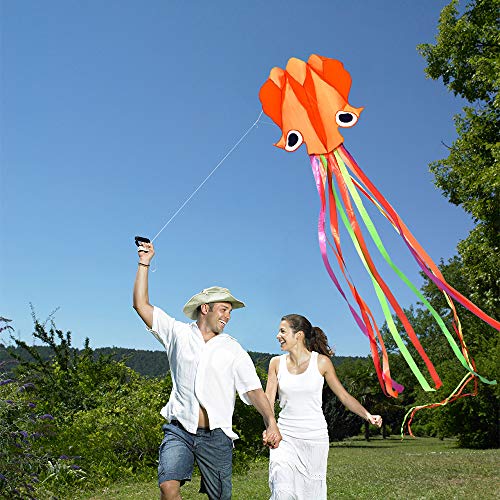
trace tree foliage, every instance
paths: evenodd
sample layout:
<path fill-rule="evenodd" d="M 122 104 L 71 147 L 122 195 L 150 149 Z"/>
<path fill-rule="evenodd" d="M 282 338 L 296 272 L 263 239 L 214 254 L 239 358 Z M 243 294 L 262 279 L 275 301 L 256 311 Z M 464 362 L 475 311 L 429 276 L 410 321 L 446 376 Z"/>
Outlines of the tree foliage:
<path fill-rule="evenodd" d="M 440 16 L 436 44 L 422 44 L 418 46 L 419 51 L 428 60 L 426 72 L 430 78 L 437 79 L 441 77 L 449 90 L 471 102 L 482 101 L 491 106 L 496 101 L 500 78 L 498 15 L 500 4 L 499 0 L 476 0 L 468 2 L 463 15 L 458 14 L 458 0 L 454 0 L 443 9 Z"/>
<path fill-rule="evenodd" d="M 441 12 L 435 44 L 421 44 L 418 49 L 427 62 L 426 74 L 433 79 L 441 79 L 450 91 L 468 102 L 461 114 L 454 117 L 458 137 L 450 147 L 446 158 L 431 163 L 430 168 L 435 177 L 435 182 L 450 202 L 460 206 L 474 218 L 475 226 L 466 239 L 458 243 L 458 255 L 440 267 L 447 281 L 491 316 L 499 318 L 500 313 L 500 165 L 500 104 L 498 93 L 500 82 L 500 36 L 498 20 L 500 0 L 474 0 L 461 7 L 458 0 L 453 0 Z M 477 396 L 463 398 L 452 404 L 434 410 L 419 412 L 412 430 L 442 437 L 455 435 L 462 446 L 481 448 L 500 446 L 498 421 L 499 387 L 478 383 Z M 418 387 L 404 392 L 401 400 L 407 405 L 440 401 L 452 391 L 464 375 L 465 370 L 454 357 L 447 342 L 431 318 L 430 313 L 419 305 L 409 309 L 408 313 L 424 347 L 442 379 L 443 387 L 438 394 L 423 393 Z M 493 329 L 466 310 L 457 306 L 465 341 L 480 373 L 491 379 L 498 378 L 499 335 Z M 443 295 L 425 275 L 422 292 L 449 325 L 451 312 Z M 396 359 L 397 373 L 404 385 L 409 376 L 409 369 Z M 391 341 L 386 331 L 387 342 Z"/>
<path fill-rule="evenodd" d="M 138 473 L 156 465 L 158 444 L 161 439 L 161 428 L 162 418 L 159 413 L 171 390 L 171 378 L 145 379 L 121 362 L 114 360 L 112 353 L 95 357 L 88 338 L 80 351 L 71 346 L 71 333 L 59 330 L 51 320 L 49 329 L 33 315 L 34 323 L 33 336 L 50 351 L 47 357 L 42 356 L 39 349 L 11 336 L 17 350 L 11 353 L 18 363 L 13 372 L 25 387 L 36 387 L 36 410 L 43 420 L 51 419 L 51 430 L 39 441 L 46 451 L 44 456 L 57 458 L 46 459 L 42 468 L 38 473 L 39 484 L 35 486 L 36 491 L 58 495 L 82 480 L 87 484 L 102 484 L 126 475 Z M 30 452 L 27 460 L 29 467 L 33 468 L 36 455 Z M 7 457 L 12 458 L 13 454 L 10 450 Z"/>
<path fill-rule="evenodd" d="M 498 94 L 500 83 L 500 34 L 498 16 L 500 9 L 500 0 L 476 0 L 468 3 L 463 14 L 458 13 L 458 0 L 454 0 L 441 12 L 435 44 L 422 44 L 417 48 L 427 61 L 426 74 L 433 79 L 442 79 L 447 88 L 470 103 L 464 110 L 463 114 L 454 117 L 458 136 L 450 148 L 448 157 L 434 162 L 430 167 L 435 176 L 435 182 L 450 202 L 460 206 L 473 217 L 477 225 L 466 239 L 459 244 L 459 254 L 463 262 L 463 273 L 468 283 L 471 299 L 491 315 L 498 316 L 500 309 L 500 144 L 500 100 Z"/>
<path fill-rule="evenodd" d="M 71 333 L 59 330 L 51 319 L 50 326 L 37 320 L 33 313 L 35 339 L 44 345 L 32 346 L 11 336 L 14 347 L 7 348 L 17 363 L 14 369 L 2 370 L 2 365 L 7 361 L 0 361 L 0 415 L 10 420 L 0 433 L 0 497 L 2 487 L 9 491 L 33 488 L 33 494 L 63 495 L 79 482 L 84 481 L 85 485 L 101 486 L 128 476 L 154 475 L 157 467 L 158 447 L 162 438 L 161 425 L 166 422 L 159 412 L 168 400 L 172 387 L 171 375 L 165 372 L 161 378 L 144 377 L 114 358 L 114 352 L 105 348 L 98 356 L 86 338 L 83 350 L 72 347 Z M 235 411 L 234 428 L 241 438 L 236 443 L 233 463 L 235 471 L 244 472 L 252 460 L 265 455 L 268 450 L 262 446 L 263 419 L 252 406 L 244 405 L 238 398 Z M 36 387 L 36 415 L 30 405 L 34 405 L 32 400 L 16 403 L 7 397 L 7 392 L 19 387 Z M 40 440 L 41 452 L 35 455 L 31 437 L 34 433 L 35 423 L 39 427 L 51 427 Z M 25 470 L 37 472 L 35 479 L 38 483 L 33 485 L 30 476 L 26 479 Z M 265 372 L 257 367 L 258 374 L 265 383 Z M 2 466 L 6 456 L 11 467 Z M 15 383 L 8 376 L 16 377 L 20 381 Z M 13 481 L 15 468 L 19 480 Z M 17 444 L 24 446 L 19 453 Z"/>
<path fill-rule="evenodd" d="M 460 445 L 473 448 L 491 448 L 500 446 L 500 431 L 498 418 L 500 389 L 498 385 L 490 385 L 478 382 L 476 396 L 463 398 L 452 404 L 444 407 L 430 416 L 432 427 L 437 436 L 457 436 Z M 477 366 L 477 371 L 491 380 L 500 380 L 500 371 L 498 361 L 500 353 L 500 338 L 497 332 L 474 315 L 460 307 L 459 311 L 466 344 Z M 458 364 L 451 353 L 446 353 L 448 346 L 436 352 L 437 346 L 445 343 L 443 336 L 431 335 L 434 345 L 430 347 L 437 355 L 435 359 L 441 360 L 437 367 L 442 377 L 445 391 L 451 391 L 465 374 L 465 370 Z M 457 256 L 442 267 L 447 281 L 461 287 L 466 295 L 471 295 L 468 280 L 464 278 L 464 264 Z M 444 309 L 446 301 L 442 293 L 427 279 L 422 290 L 428 299 Z M 469 391 L 473 391 L 473 384 L 469 383 Z"/>
<path fill-rule="evenodd" d="M 54 416 L 44 412 L 39 402 L 39 392 L 34 383 L 21 380 L 13 375 L 7 376 L 7 370 L 1 370 L 9 362 L 5 360 L 0 362 L 0 498 L 39 498 L 42 493 L 48 497 L 45 487 L 48 480 L 56 479 L 63 484 L 69 479 L 74 483 L 84 478 L 84 474 L 70 457 L 57 453 L 47 445 L 47 438 L 54 435 Z M 13 331 L 8 319 L 0 317 L 0 331 Z"/>
<path fill-rule="evenodd" d="M 75 350 L 71 344 L 71 332 L 64 332 L 56 328 L 55 324 L 51 320 L 51 327 L 47 330 L 46 326 L 33 315 L 34 323 L 33 337 L 45 344 L 51 350 L 51 354 L 46 360 L 41 356 L 39 351 L 33 346 L 28 345 L 25 341 L 11 337 L 16 346 L 24 351 L 28 356 L 22 356 L 11 350 L 12 357 L 17 360 L 16 374 L 38 386 L 40 399 L 46 410 L 55 416 L 70 417 L 76 412 L 82 410 L 89 410 L 99 405 L 102 397 L 123 387 L 138 377 L 136 373 L 121 362 L 114 361 L 111 355 L 105 355 L 95 358 L 88 337 L 85 341 L 83 350 Z"/>
<path fill-rule="evenodd" d="M 384 425 L 381 432 L 384 437 L 389 433 L 397 432 L 397 428 L 400 423 L 404 410 L 400 403 L 392 401 L 384 395 L 380 388 L 371 357 L 365 357 L 343 363 L 336 369 L 339 379 L 348 392 L 359 401 L 369 411 L 374 414 L 379 414 L 383 417 Z M 369 440 L 372 433 L 379 433 L 379 430 L 365 422 L 358 416 L 347 409 L 326 385 L 323 394 L 323 410 L 327 423 L 330 441 L 339 441 L 359 434 L 363 425 L 364 429 L 365 439 Z"/>
<path fill-rule="evenodd" d="M 500 446 L 498 413 L 499 407 L 498 402 L 499 386 L 477 382 L 477 395 L 463 398 L 443 407 L 418 411 L 412 426 L 413 433 L 418 436 L 457 437 L 460 446 L 474 448 L 494 448 Z M 416 384 L 413 375 L 401 356 L 395 355 L 395 345 L 386 326 L 383 327 L 384 342 L 391 351 L 390 358 L 392 376 L 406 387 L 398 399 L 408 409 L 416 405 L 428 404 L 441 401 L 453 391 L 467 372 L 454 355 L 449 344 L 427 309 L 418 306 L 408 308 L 405 312 L 416 331 L 424 349 L 434 364 L 443 384 L 437 393 L 424 392 L 422 388 Z M 490 379 L 500 379 L 500 372 L 497 360 L 500 354 L 498 336 L 490 327 L 466 310 L 458 308 L 466 344 L 476 364 L 478 372 Z M 442 315 L 445 322 L 450 323 L 451 312 L 442 293 L 427 279 L 422 291 L 426 297 Z M 462 261 L 457 257 L 441 267 L 446 280 L 458 287 L 463 286 Z M 410 343 L 408 338 L 403 333 L 402 338 L 407 344 L 410 353 L 425 374 L 426 370 L 416 350 Z M 474 382 L 470 382 L 465 393 L 474 392 Z M 398 326 L 402 330 L 402 325 L 395 319 Z"/>

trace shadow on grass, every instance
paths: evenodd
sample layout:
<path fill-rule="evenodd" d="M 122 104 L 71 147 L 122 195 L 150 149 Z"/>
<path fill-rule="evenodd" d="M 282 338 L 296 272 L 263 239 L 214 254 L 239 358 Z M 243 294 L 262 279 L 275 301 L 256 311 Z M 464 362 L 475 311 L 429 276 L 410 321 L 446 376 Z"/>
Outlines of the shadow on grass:
<path fill-rule="evenodd" d="M 402 440 L 400 436 L 389 436 L 384 439 L 380 437 L 372 437 L 367 441 L 360 437 L 355 437 L 344 441 L 330 442 L 330 449 L 335 450 L 361 449 L 381 451 L 387 449 L 394 449 L 405 450 L 409 448 L 419 448 L 424 452 L 432 452 L 433 449 L 442 449 L 444 447 L 450 449 L 456 449 L 456 440 L 451 438 L 443 440 L 438 440 L 434 438 L 426 438 L 416 437 L 418 438 L 406 437 Z"/>
<path fill-rule="evenodd" d="M 375 446 L 368 444 L 370 443 L 364 444 L 338 444 L 334 444 L 330 443 L 330 449 L 366 449 L 373 450 L 379 452 L 381 448 L 380 446 Z M 397 448 L 397 444 L 391 444 L 383 446 L 383 449 L 393 448 Z"/>

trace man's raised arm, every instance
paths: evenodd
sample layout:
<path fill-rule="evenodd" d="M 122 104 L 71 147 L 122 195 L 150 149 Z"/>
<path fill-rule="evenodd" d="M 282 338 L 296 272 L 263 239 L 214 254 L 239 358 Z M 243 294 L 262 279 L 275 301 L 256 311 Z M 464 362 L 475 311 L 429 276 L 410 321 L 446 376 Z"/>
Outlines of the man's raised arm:
<path fill-rule="evenodd" d="M 145 248 L 147 252 L 144 251 L 139 248 L 138 253 L 139 258 L 138 267 L 133 292 L 133 306 L 146 325 L 150 328 L 152 327 L 153 317 L 153 306 L 149 303 L 148 288 L 148 274 L 150 263 L 155 253 L 154 248 L 152 243 L 141 243 L 141 247 Z"/>

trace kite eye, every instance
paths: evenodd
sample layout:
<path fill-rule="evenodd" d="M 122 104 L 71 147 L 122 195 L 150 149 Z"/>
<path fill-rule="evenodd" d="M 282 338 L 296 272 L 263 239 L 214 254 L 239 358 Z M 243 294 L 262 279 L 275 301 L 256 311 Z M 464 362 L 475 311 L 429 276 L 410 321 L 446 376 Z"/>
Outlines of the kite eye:
<path fill-rule="evenodd" d="M 346 111 L 340 111 L 336 113 L 336 123 L 341 127 L 351 127 L 357 122 L 358 118 L 354 113 Z"/>
<path fill-rule="evenodd" d="M 300 132 L 295 130 L 292 130 L 288 132 L 286 140 L 285 150 L 291 152 L 295 151 L 296 150 L 300 147 L 303 142 L 303 138 L 301 133 Z"/>

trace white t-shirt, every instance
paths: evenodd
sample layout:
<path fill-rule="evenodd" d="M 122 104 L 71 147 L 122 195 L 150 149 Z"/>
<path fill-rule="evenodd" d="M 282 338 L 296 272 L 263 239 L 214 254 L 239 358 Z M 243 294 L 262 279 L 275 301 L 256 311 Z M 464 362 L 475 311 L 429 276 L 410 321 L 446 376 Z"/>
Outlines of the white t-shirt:
<path fill-rule="evenodd" d="M 236 390 L 245 404 L 250 404 L 244 393 L 262 387 L 251 358 L 235 339 L 226 334 L 218 334 L 206 343 L 195 321 L 189 324 L 175 320 L 158 307 L 154 307 L 152 328 L 150 330 L 166 349 L 169 361 L 173 385 L 169 401 L 160 413 L 168 420 L 177 419 L 189 433 L 196 433 L 198 422 L 200 404 L 206 409 L 210 424 L 210 429 L 221 428 L 225 434 L 233 440 L 239 438 L 232 430 L 232 417 L 234 410 Z"/>

